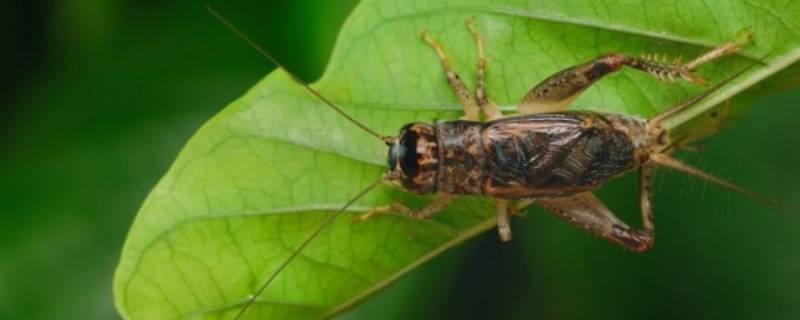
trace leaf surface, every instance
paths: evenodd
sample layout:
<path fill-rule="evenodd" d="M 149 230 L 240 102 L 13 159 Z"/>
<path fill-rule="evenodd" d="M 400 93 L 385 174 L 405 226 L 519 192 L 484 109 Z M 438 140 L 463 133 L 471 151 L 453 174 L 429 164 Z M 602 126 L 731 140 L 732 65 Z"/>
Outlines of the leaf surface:
<path fill-rule="evenodd" d="M 381 133 L 393 134 L 406 122 L 458 118 L 461 109 L 447 85 L 435 54 L 418 37 L 424 29 L 441 41 L 463 79 L 471 86 L 474 80 L 476 51 L 463 19 L 473 16 L 485 40 L 489 62 L 487 85 L 488 95 L 508 113 L 532 86 L 559 70 L 611 51 L 636 55 L 654 52 L 687 59 L 731 38 L 746 26 L 754 28 L 758 40 L 739 54 L 702 67 L 698 72 L 715 82 L 770 52 L 767 64 L 745 75 L 699 105 L 678 122 L 693 124 L 686 130 L 696 137 L 711 134 L 720 126 L 720 117 L 706 118 L 719 103 L 739 94 L 723 115 L 739 115 L 759 94 L 798 84 L 795 70 L 800 51 L 800 4 L 792 1 L 670 2 L 654 1 L 638 4 L 610 1 L 563 2 L 535 1 L 366 1 L 359 5 L 344 26 L 325 74 L 314 86 L 352 116 Z M 206 318 L 232 318 L 247 299 L 289 254 L 325 217 L 383 174 L 386 146 L 337 115 L 281 71 L 275 71 L 209 121 L 189 141 L 167 173 L 144 202 L 128 236 L 115 277 L 115 299 L 120 313 L 128 319 Z M 489 199 L 466 196 L 430 221 L 416 221 L 388 214 L 355 225 L 351 218 L 369 207 L 399 199 L 419 208 L 428 199 L 381 187 L 357 202 L 306 248 L 258 299 L 246 318 L 303 319 L 334 315 L 351 306 L 442 251 L 494 226 L 494 209 Z M 601 80 L 576 100 L 572 107 L 650 117 L 702 90 L 687 83 L 666 84 L 638 71 L 624 70 Z"/>

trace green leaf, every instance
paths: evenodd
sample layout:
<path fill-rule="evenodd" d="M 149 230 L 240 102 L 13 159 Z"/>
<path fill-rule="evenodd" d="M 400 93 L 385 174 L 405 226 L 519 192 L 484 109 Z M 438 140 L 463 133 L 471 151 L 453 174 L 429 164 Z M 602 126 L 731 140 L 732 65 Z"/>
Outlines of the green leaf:
<path fill-rule="evenodd" d="M 304 238 L 329 214 L 383 174 L 386 149 L 382 143 L 352 125 L 292 81 L 284 72 L 274 72 L 208 122 L 192 138 L 167 173 L 145 201 L 128 236 L 116 274 L 114 288 L 117 307 L 125 319 L 190 318 L 232 318 L 247 299 Z M 713 133 L 720 123 L 705 118 L 716 105 L 761 82 L 760 86 L 738 96 L 724 114 L 740 114 L 750 101 L 788 81 L 796 86 L 796 73 L 771 78 L 800 59 L 800 3 L 750 0 L 721 3 L 652 1 L 638 5 L 613 1 L 571 2 L 530 1 L 365 1 L 355 10 L 342 30 L 328 68 L 315 87 L 357 119 L 380 132 L 393 135 L 405 122 L 458 118 L 461 109 L 447 85 L 434 53 L 418 37 L 424 29 L 443 43 L 462 77 L 471 86 L 475 71 L 475 45 L 462 21 L 473 15 L 488 47 L 488 95 L 508 112 L 531 87 L 554 72 L 610 51 L 638 54 L 655 52 L 673 57 L 691 57 L 731 38 L 745 27 L 753 27 L 758 40 L 738 55 L 702 67 L 700 73 L 715 82 L 771 51 L 766 63 L 718 92 L 674 125 L 696 119 L 687 131 L 696 137 Z M 262 295 L 248 312 L 249 318 L 301 319 L 328 316 L 345 310 L 433 256 L 495 225 L 490 199 L 466 196 L 430 221 L 416 221 L 388 214 L 356 225 L 350 219 L 367 208 L 400 199 L 416 207 L 429 200 L 386 187 L 376 189 L 345 212 L 301 253 Z M 624 69 L 592 86 L 572 106 L 578 108 L 652 116 L 702 90 L 687 83 L 667 84 L 639 72 Z"/>

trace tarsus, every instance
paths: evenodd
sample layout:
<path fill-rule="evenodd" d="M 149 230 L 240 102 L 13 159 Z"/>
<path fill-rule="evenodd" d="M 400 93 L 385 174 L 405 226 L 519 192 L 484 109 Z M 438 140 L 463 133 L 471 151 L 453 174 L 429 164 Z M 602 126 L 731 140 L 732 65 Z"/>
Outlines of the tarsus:
<path fill-rule="evenodd" d="M 695 105 L 702 100 L 722 87 L 754 67 L 763 63 L 767 57 L 771 55 L 771 52 L 770 52 L 746 67 L 740 70 L 711 87 L 696 95 L 690 99 L 661 113 L 648 121 L 649 126 L 652 128 L 659 126 L 662 122 L 678 114 Z"/>

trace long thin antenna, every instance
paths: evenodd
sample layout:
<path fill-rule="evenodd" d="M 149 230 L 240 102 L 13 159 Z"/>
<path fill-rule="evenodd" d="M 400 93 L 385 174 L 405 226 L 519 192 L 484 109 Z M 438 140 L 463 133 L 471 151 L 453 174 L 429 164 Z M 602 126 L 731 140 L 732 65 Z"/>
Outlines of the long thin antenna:
<path fill-rule="evenodd" d="M 299 253 L 315 238 L 339 216 L 345 210 L 359 199 L 381 183 L 383 179 L 376 181 L 359 193 L 338 210 L 327 217 L 323 223 L 308 236 L 274 272 L 270 276 L 248 300 L 243 306 L 237 314 L 234 319 L 237 320 L 241 318 L 255 301 L 268 286 L 287 266 L 292 260 L 296 258 Z"/>
<path fill-rule="evenodd" d="M 771 55 L 772 51 L 751 64 L 728 77 L 711 87 L 696 95 L 690 99 L 676 106 L 669 109 L 653 118 L 648 121 L 649 127 L 656 127 L 662 122 L 675 115 L 695 105 L 700 101 L 730 82 L 749 70 L 758 65 L 763 64 L 766 58 Z"/>
<path fill-rule="evenodd" d="M 718 185 L 730 190 L 752 198 L 763 202 L 771 206 L 781 209 L 786 209 L 785 205 L 775 200 L 746 189 L 728 181 L 705 172 L 699 169 L 682 162 L 662 153 L 658 153 L 651 155 L 650 159 L 657 164 L 679 171 L 689 174 Z"/>
<path fill-rule="evenodd" d="M 342 116 L 368 133 L 386 142 L 389 142 L 390 138 L 380 134 L 358 121 L 343 111 L 319 92 L 311 87 L 310 85 L 298 77 L 260 46 L 242 32 L 229 21 L 220 14 L 212 7 L 209 4 L 206 8 L 208 12 L 235 34 L 243 40 L 273 64 L 282 69 L 296 82 L 302 86 L 329 106 Z"/>

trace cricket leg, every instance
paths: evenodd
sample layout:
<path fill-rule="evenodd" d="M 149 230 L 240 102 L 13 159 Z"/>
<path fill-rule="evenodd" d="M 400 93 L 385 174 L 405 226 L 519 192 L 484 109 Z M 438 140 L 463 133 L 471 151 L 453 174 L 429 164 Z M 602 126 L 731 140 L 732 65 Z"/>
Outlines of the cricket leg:
<path fill-rule="evenodd" d="M 643 231 L 633 229 L 618 218 L 590 192 L 585 192 L 574 195 L 560 198 L 542 200 L 538 201 L 545 209 L 560 218 L 577 227 L 600 237 L 616 243 L 636 252 L 641 252 L 649 249 L 653 241 L 652 230 L 647 229 Z M 652 226 L 651 221 L 644 224 Z"/>
<path fill-rule="evenodd" d="M 486 64 L 485 52 L 483 43 L 483 39 L 480 35 L 474 23 L 474 18 L 470 16 L 465 22 L 476 44 L 478 60 L 476 76 L 477 74 L 475 93 L 475 99 L 477 103 L 486 116 L 488 120 L 493 120 L 502 118 L 502 113 L 494 102 L 491 101 L 488 97 L 485 90 L 485 80 Z"/>
<path fill-rule="evenodd" d="M 640 168 L 640 198 L 642 222 L 644 230 L 644 234 L 649 234 L 652 243 L 654 228 L 652 213 L 652 206 L 650 200 L 653 173 L 654 169 L 652 165 L 645 165 Z M 497 224 L 499 232 L 503 241 L 511 240 L 510 233 L 509 215 L 521 215 L 521 212 L 538 201 L 543 201 L 548 204 L 548 200 L 539 200 L 527 199 L 516 202 L 512 205 L 508 205 L 506 200 L 496 199 L 497 205 Z M 618 220 L 614 215 L 607 212 L 613 218 Z M 598 199 L 597 204 L 602 205 Z M 625 224 L 620 222 L 623 226 Z"/>
<path fill-rule="evenodd" d="M 419 219 L 421 220 L 428 219 L 438 212 L 446 208 L 455 198 L 453 194 L 437 193 L 431 202 L 420 210 L 416 211 L 408 207 L 403 203 L 396 201 L 388 205 L 376 207 L 369 209 L 364 213 L 354 218 L 354 222 L 362 222 L 376 215 L 391 212 L 396 212 L 413 219 Z"/>
<path fill-rule="evenodd" d="M 713 60 L 738 51 L 741 47 L 752 39 L 753 32 L 742 32 L 734 39 L 701 55 L 688 63 L 683 64 L 680 57 L 671 63 L 666 62 L 663 56 L 659 59 L 658 55 L 648 55 L 638 58 L 618 53 L 609 53 L 601 56 L 587 63 L 574 66 L 563 70 L 551 76 L 537 85 L 527 93 L 518 107 L 520 113 L 525 114 L 558 111 L 564 109 L 587 88 L 607 74 L 617 71 L 625 66 L 645 72 L 661 80 L 674 80 L 680 78 L 701 85 L 705 83 L 705 79 L 692 73 L 700 66 Z"/>
<path fill-rule="evenodd" d="M 495 200 L 496 204 L 496 214 L 497 228 L 501 241 L 505 242 L 510 241 L 512 237 L 511 232 L 510 222 L 508 208 L 508 200 L 496 198 Z"/>
<path fill-rule="evenodd" d="M 422 39 L 425 41 L 434 49 L 440 60 L 449 84 L 455 94 L 459 100 L 464 109 L 464 115 L 463 119 L 468 120 L 478 121 L 480 108 L 472 97 L 471 97 L 468 89 L 456 72 L 452 70 L 451 64 L 449 59 L 444 52 L 444 51 L 440 43 L 426 32 L 422 32 Z"/>

